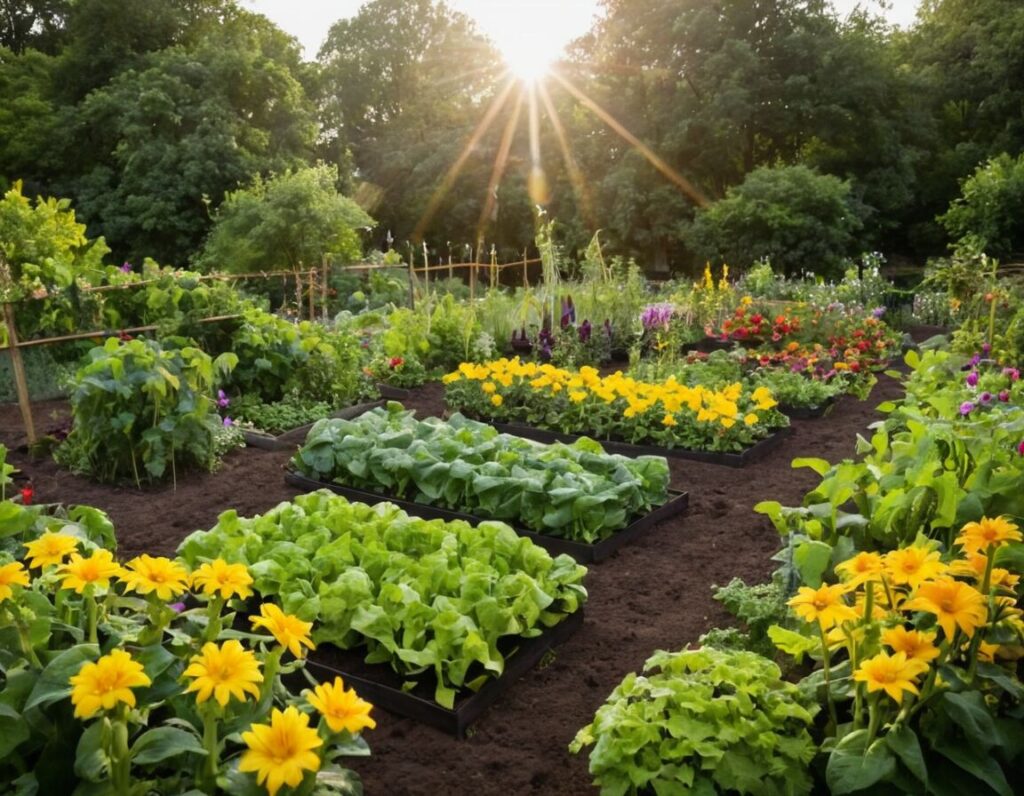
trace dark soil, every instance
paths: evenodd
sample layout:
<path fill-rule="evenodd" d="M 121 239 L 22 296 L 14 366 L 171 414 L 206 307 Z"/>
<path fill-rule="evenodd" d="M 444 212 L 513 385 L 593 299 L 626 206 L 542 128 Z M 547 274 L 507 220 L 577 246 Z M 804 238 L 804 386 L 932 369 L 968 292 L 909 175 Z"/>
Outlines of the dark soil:
<path fill-rule="evenodd" d="M 570 756 L 567 745 L 625 674 L 638 669 L 655 649 L 682 649 L 710 628 L 729 619 L 712 597 L 711 587 L 739 577 L 754 583 L 768 578 L 779 539 L 769 522 L 752 511 L 754 503 L 769 499 L 796 505 L 817 479 L 810 470 L 791 470 L 790 460 L 799 456 L 822 457 L 833 461 L 853 455 L 856 435 L 878 418 L 874 406 L 899 395 L 899 384 L 883 375 L 867 403 L 845 396 L 827 418 L 792 422 L 796 432 L 764 460 L 742 469 L 670 459 L 674 488 L 690 491 L 690 511 L 665 523 L 603 563 L 592 566 L 586 582 L 590 595 L 584 629 L 559 648 L 552 661 L 525 676 L 482 717 L 470 738 L 461 742 L 436 730 L 377 711 L 378 728 L 366 735 L 374 753 L 370 759 L 352 761 L 370 794 L 558 794 L 592 794 L 585 755 Z M 143 490 L 97 485 L 61 470 L 51 461 L 30 461 L 25 453 L 14 452 L 9 460 L 32 477 L 37 502 L 83 503 L 106 509 L 117 527 L 121 558 L 144 552 L 170 554 L 188 532 L 213 526 L 219 513 L 233 507 L 242 515 L 258 514 L 295 495 L 284 483 L 282 469 L 290 453 L 246 449 L 229 454 L 220 472 L 180 478 L 177 485 Z M 442 389 L 436 384 L 413 391 L 406 403 L 423 417 L 443 412 Z M 12 449 L 25 444 L 16 405 L 0 405 L 0 441 Z M 65 403 L 36 404 L 36 425 L 43 433 L 68 411 Z"/>

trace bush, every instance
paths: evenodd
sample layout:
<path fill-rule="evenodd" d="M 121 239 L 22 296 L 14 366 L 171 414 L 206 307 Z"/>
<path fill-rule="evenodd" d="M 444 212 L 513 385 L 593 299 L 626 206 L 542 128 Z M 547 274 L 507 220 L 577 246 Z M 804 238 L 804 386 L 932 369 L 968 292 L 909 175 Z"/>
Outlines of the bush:
<path fill-rule="evenodd" d="M 960 196 L 952 202 L 947 212 L 937 219 L 951 237 L 958 240 L 970 238 L 976 241 L 978 246 L 992 256 L 1003 258 L 1024 249 L 1024 154 L 1016 159 L 1004 153 L 979 166 L 972 175 L 963 181 Z"/>
<path fill-rule="evenodd" d="M 71 399 L 74 427 L 58 454 L 61 461 L 107 482 L 129 477 L 136 483 L 162 479 L 170 472 L 173 478 L 178 470 L 195 467 L 209 471 L 217 464 L 217 436 L 222 425 L 211 396 L 216 372 L 226 373 L 237 361 L 233 354 L 224 354 L 215 361 L 193 346 L 166 351 L 156 342 L 139 339 L 126 342 L 111 337 L 104 345 L 93 349 L 75 377 Z"/>
<path fill-rule="evenodd" d="M 630 672 L 597 713 L 593 722 L 579 732 L 569 748 L 574 754 L 591 745 L 590 770 L 603 794 L 737 793 L 763 796 L 810 793 L 812 782 L 807 766 L 818 751 L 808 731 L 817 707 L 792 684 L 782 681 L 778 666 L 755 653 L 704 649 L 674 653 L 656 652 L 644 665 L 643 676 Z"/>
<path fill-rule="evenodd" d="M 730 188 L 724 198 L 699 212 L 691 228 L 688 244 L 700 257 L 716 263 L 724 262 L 744 269 L 765 258 L 789 275 L 807 268 L 825 276 L 839 274 L 844 258 L 855 253 L 857 232 L 863 227 L 863 208 L 852 196 L 850 183 L 829 175 L 823 175 L 805 166 L 761 167 L 750 173 L 742 184 Z"/>

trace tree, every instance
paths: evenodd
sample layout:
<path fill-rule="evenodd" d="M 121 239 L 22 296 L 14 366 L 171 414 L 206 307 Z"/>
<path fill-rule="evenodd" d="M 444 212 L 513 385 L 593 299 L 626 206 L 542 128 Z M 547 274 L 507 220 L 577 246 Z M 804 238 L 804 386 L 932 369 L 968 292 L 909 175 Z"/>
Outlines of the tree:
<path fill-rule="evenodd" d="M 855 253 L 856 233 L 862 228 L 861 209 L 851 195 L 851 184 L 833 176 L 819 174 L 805 166 L 758 167 L 740 185 L 729 189 L 725 198 L 698 212 L 687 240 L 694 251 L 707 260 L 747 268 L 759 259 L 769 259 L 772 265 L 788 274 L 809 270 L 821 275 L 835 274 L 841 267 L 844 257 Z"/>
<path fill-rule="evenodd" d="M 15 53 L 20 54 L 31 48 L 51 53 L 57 49 L 63 37 L 64 26 L 72 4 L 69 0 L 0 0 L 0 47 L 8 48 Z"/>
<path fill-rule="evenodd" d="M 338 177 L 335 167 L 322 165 L 314 168 L 304 168 L 264 180 L 258 176 L 250 187 L 229 193 L 216 215 L 214 225 L 197 263 L 201 269 L 241 272 L 318 266 L 326 256 L 335 262 L 350 262 L 361 255 L 360 230 L 372 227 L 375 223 L 355 202 L 339 194 L 335 187 Z"/>
<path fill-rule="evenodd" d="M 938 219 L 953 241 L 971 237 L 979 249 L 998 258 L 1005 258 L 1015 253 L 1024 252 L 1024 154 L 1015 159 L 1004 153 L 979 166 L 972 175 L 963 181 L 961 195 L 952 202 L 947 212 Z"/>

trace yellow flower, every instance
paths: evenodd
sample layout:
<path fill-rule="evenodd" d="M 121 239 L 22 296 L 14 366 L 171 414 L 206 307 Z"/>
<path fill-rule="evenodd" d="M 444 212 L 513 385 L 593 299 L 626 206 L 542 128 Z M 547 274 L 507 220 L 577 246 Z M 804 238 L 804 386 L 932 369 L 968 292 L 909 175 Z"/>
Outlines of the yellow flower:
<path fill-rule="evenodd" d="M 881 555 L 873 552 L 863 552 L 839 564 L 835 568 L 836 572 L 851 589 L 871 580 L 879 580 L 884 568 L 884 563 Z"/>
<path fill-rule="evenodd" d="M 101 710 L 111 710 L 121 702 L 131 707 L 135 707 L 136 699 L 131 688 L 149 686 L 152 682 L 144 672 L 142 664 L 134 660 L 127 651 L 116 649 L 94 662 L 87 662 L 69 680 L 72 687 L 71 696 L 75 717 L 89 719 Z"/>
<path fill-rule="evenodd" d="M 744 422 L 748 427 L 756 425 L 758 423 L 759 419 L 758 415 L 754 413 L 749 413 L 744 416 Z"/>
<path fill-rule="evenodd" d="M 908 630 L 901 625 L 884 631 L 882 635 L 882 642 L 892 648 L 894 652 L 904 653 L 907 658 L 927 662 L 939 656 L 939 650 L 934 645 L 935 633 L 927 633 L 916 630 Z"/>
<path fill-rule="evenodd" d="M 845 586 L 824 584 L 817 589 L 801 586 L 796 596 L 788 601 L 788 605 L 794 608 L 794 612 L 807 622 L 818 622 L 823 629 L 827 630 L 838 624 L 857 618 L 857 613 L 843 602 L 842 597 L 846 590 Z"/>
<path fill-rule="evenodd" d="M 496 385 L 490 381 L 482 383 L 481 387 L 482 391 L 486 394 L 491 394 L 495 393 L 496 389 Z"/>
<path fill-rule="evenodd" d="M 61 567 L 59 571 L 62 577 L 62 589 L 72 589 L 80 594 L 90 585 L 106 588 L 112 578 L 119 577 L 122 573 L 121 567 L 115 563 L 111 552 L 105 549 L 98 549 L 87 559 L 76 553 L 72 553 L 69 561 Z"/>
<path fill-rule="evenodd" d="M 258 699 L 261 690 L 256 684 L 264 681 L 255 655 L 242 647 L 239 641 L 233 639 L 225 642 L 219 647 L 213 642 L 206 643 L 199 654 L 193 656 L 183 674 L 193 679 L 186 689 L 186 693 L 195 691 L 197 702 L 201 703 L 213 696 L 223 708 L 232 696 L 243 702 L 248 692 Z"/>
<path fill-rule="evenodd" d="M 128 562 L 122 577 L 128 589 L 144 595 L 154 593 L 159 600 L 167 601 L 185 592 L 189 576 L 187 570 L 179 563 L 164 557 L 152 557 L 148 555 L 142 555 Z"/>
<path fill-rule="evenodd" d="M 579 403 L 583 401 L 587 398 L 587 393 L 583 391 L 578 390 L 574 390 L 569 392 L 569 396 L 570 400 L 574 403 Z"/>
<path fill-rule="evenodd" d="M 967 553 L 963 559 L 959 559 L 951 563 L 949 573 L 953 575 L 975 578 L 979 583 L 983 581 L 988 564 L 988 557 L 982 553 Z M 1016 588 L 1021 576 L 1012 573 L 1008 570 L 994 566 L 990 573 L 990 584 L 995 587 L 1000 587 L 1011 590 Z"/>
<path fill-rule="evenodd" d="M 248 749 L 240 759 L 239 770 L 243 772 L 256 772 L 258 784 L 266 786 L 270 796 L 274 796 L 283 785 L 293 788 L 300 786 L 306 771 L 317 771 L 320 766 L 320 756 L 313 751 L 324 743 L 315 729 L 309 727 L 309 717 L 292 706 L 282 711 L 276 708 L 272 711 L 270 724 L 253 724 L 249 731 L 243 732 L 241 736 Z"/>
<path fill-rule="evenodd" d="M 360 732 L 364 728 L 375 729 L 376 721 L 368 715 L 374 706 L 358 697 L 354 690 L 345 690 L 342 678 L 336 677 L 332 684 L 319 684 L 308 697 L 309 703 L 322 714 L 331 730 L 336 733 L 345 730 L 353 734 Z"/>
<path fill-rule="evenodd" d="M 500 394 L 492 395 L 490 401 L 492 405 L 496 407 L 500 407 L 503 403 L 503 398 Z"/>
<path fill-rule="evenodd" d="M 672 414 L 666 414 L 662 420 L 662 424 L 667 427 L 673 427 L 677 426 L 677 422 Z"/>
<path fill-rule="evenodd" d="M 984 517 L 978 522 L 972 522 L 965 524 L 955 541 L 967 552 L 986 551 L 991 545 L 1000 546 L 1011 541 L 1021 541 L 1022 535 L 1017 525 L 1001 517 L 991 518 Z"/>
<path fill-rule="evenodd" d="M 938 551 L 931 551 L 923 547 L 914 546 L 891 551 L 885 557 L 885 567 L 893 583 L 897 585 L 906 585 L 915 590 L 919 585 L 940 575 L 945 572 L 947 566 L 940 561 L 940 555 Z"/>
<path fill-rule="evenodd" d="M 445 375 L 442 379 L 442 383 L 447 385 L 455 382 L 461 380 L 461 376 L 458 372 L 454 372 Z"/>
<path fill-rule="evenodd" d="M 30 568 L 42 568 L 51 565 L 63 563 L 64 558 L 76 549 L 78 542 L 76 538 L 65 534 L 55 533 L 47 531 L 36 540 L 23 544 L 27 549 L 27 556 Z"/>
<path fill-rule="evenodd" d="M 884 690 L 897 704 L 901 704 L 904 691 L 915 694 L 919 693 L 914 680 L 929 669 L 928 663 L 915 659 L 908 659 L 905 653 L 897 652 L 891 656 L 886 653 L 881 653 L 864 661 L 853 675 L 855 681 L 867 683 L 868 693 Z"/>
<path fill-rule="evenodd" d="M 316 648 L 309 636 L 313 623 L 304 621 L 295 616 L 285 613 L 276 605 L 272 603 L 263 603 L 260 607 L 260 616 L 250 616 L 250 621 L 255 628 L 263 628 L 270 632 L 280 645 L 290 650 L 295 657 L 302 658 L 305 653 L 302 647 L 304 646 L 311 650 Z"/>
<path fill-rule="evenodd" d="M 778 404 L 771 392 L 766 386 L 760 386 L 753 391 L 751 398 L 755 403 L 759 409 L 764 410 L 770 409 Z"/>
<path fill-rule="evenodd" d="M 30 581 L 29 575 L 20 562 L 13 562 L 0 566 L 0 602 L 9 599 L 13 594 L 12 586 L 16 585 L 26 587 L 29 585 Z"/>
<path fill-rule="evenodd" d="M 734 418 L 730 417 L 720 417 L 720 423 L 723 428 L 728 429 L 734 426 L 736 422 Z"/>
<path fill-rule="evenodd" d="M 904 604 L 904 610 L 917 610 L 934 614 L 947 639 L 952 639 L 957 626 L 968 636 L 972 636 L 977 627 L 983 625 L 987 618 L 986 598 L 978 591 L 965 583 L 948 578 L 938 580 L 922 584 L 917 590 L 915 596 Z"/>
<path fill-rule="evenodd" d="M 200 587 L 204 593 L 210 596 L 218 595 L 224 599 L 228 599 L 234 596 L 245 598 L 252 594 L 251 585 L 253 581 L 244 564 L 229 564 L 221 558 L 202 565 L 194 571 L 191 578 L 193 587 Z"/>

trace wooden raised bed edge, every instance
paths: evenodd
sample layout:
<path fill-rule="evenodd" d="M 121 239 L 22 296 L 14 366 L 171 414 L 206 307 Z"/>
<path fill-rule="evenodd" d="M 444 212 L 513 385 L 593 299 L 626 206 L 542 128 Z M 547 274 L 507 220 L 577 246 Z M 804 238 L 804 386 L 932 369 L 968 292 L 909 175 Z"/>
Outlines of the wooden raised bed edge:
<path fill-rule="evenodd" d="M 381 383 L 377 385 L 378 394 L 383 399 L 402 401 L 406 400 L 410 397 L 411 393 L 409 389 L 401 388 Z"/>
<path fill-rule="evenodd" d="M 268 450 L 282 450 L 301 444 L 316 421 L 294 428 L 275 436 L 259 431 L 243 429 L 243 435 L 247 446 Z M 326 418 L 351 419 L 375 408 L 386 405 L 384 400 L 378 400 L 354 405 L 329 414 Z"/>
<path fill-rule="evenodd" d="M 831 413 L 841 396 L 834 395 L 817 406 L 809 407 L 791 407 L 783 405 L 779 405 L 779 411 L 785 415 L 792 419 L 816 419 L 824 417 Z"/>
<path fill-rule="evenodd" d="M 620 548 L 635 541 L 659 523 L 683 512 L 688 506 L 689 494 L 669 489 L 669 499 L 666 503 L 635 519 L 625 528 L 615 532 L 608 538 L 593 544 L 558 537 L 515 526 L 506 521 L 498 520 L 510 525 L 517 534 L 532 541 L 554 555 L 569 554 L 579 563 L 588 564 L 604 561 Z M 298 488 L 313 490 L 328 489 L 351 500 L 372 505 L 385 502 L 391 503 L 403 509 L 409 514 L 427 519 L 461 520 L 474 524 L 491 520 L 483 517 L 385 495 L 339 484 L 319 481 L 303 475 L 289 468 L 285 475 L 285 482 Z"/>
<path fill-rule="evenodd" d="M 504 670 L 501 676 L 488 680 L 476 693 L 465 689 L 457 694 L 454 709 L 445 708 L 431 699 L 407 692 L 367 676 L 344 671 L 317 660 L 317 653 L 312 653 L 306 663 L 306 671 L 320 682 L 329 682 L 339 675 L 348 687 L 354 687 L 359 696 L 385 711 L 429 725 L 460 738 L 465 738 L 467 729 L 523 675 L 540 663 L 549 650 L 565 642 L 583 626 L 584 610 L 582 606 L 553 627 L 547 629 L 539 636 L 527 639 L 519 639 L 516 650 L 506 658 Z"/>
<path fill-rule="evenodd" d="M 730 452 L 699 451 L 680 448 L 668 448 L 660 446 L 635 444 L 603 439 L 595 436 L 589 438 L 599 442 L 606 451 L 632 457 L 650 455 L 696 461 L 733 467 L 743 467 L 763 458 L 782 443 L 784 439 L 792 433 L 792 427 L 783 427 L 759 442 L 739 453 Z M 499 431 L 546 443 L 559 442 L 570 444 L 587 435 L 554 432 L 518 423 L 505 423 L 488 420 L 483 420 Z"/>

